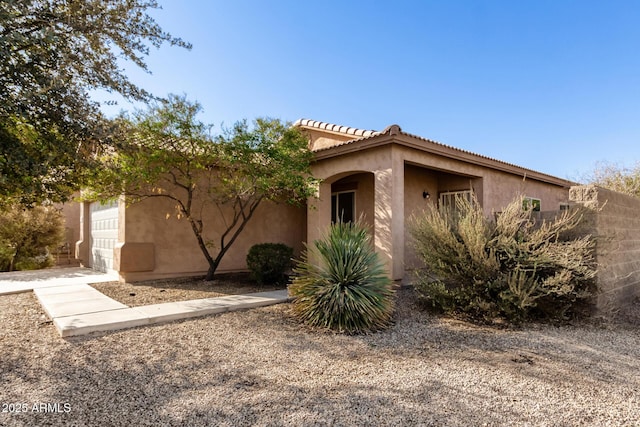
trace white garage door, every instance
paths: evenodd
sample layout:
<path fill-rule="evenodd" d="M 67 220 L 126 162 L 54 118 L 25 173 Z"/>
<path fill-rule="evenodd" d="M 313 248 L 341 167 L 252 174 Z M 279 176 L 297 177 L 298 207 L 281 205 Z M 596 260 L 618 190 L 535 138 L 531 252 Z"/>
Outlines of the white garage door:
<path fill-rule="evenodd" d="M 91 267 L 95 270 L 106 272 L 113 272 L 113 251 L 118 239 L 118 199 L 104 203 L 97 202 L 90 204 L 91 229 L 90 233 L 91 241 Z"/>

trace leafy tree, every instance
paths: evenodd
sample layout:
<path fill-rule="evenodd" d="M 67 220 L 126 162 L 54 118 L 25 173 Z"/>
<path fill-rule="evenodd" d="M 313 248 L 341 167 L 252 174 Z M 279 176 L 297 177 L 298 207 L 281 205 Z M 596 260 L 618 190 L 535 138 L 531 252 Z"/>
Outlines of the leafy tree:
<path fill-rule="evenodd" d="M 602 162 L 597 164 L 590 176 L 587 177 L 587 180 L 596 185 L 629 195 L 640 197 L 640 162 L 631 167 L 625 167 L 610 163 Z"/>
<path fill-rule="evenodd" d="M 0 203 L 12 197 L 25 204 L 32 204 L 43 199 L 64 200 L 72 187 L 79 185 L 96 144 L 109 142 L 110 127 L 99 111 L 99 105 L 89 99 L 89 90 L 102 89 L 120 94 L 130 99 L 149 101 L 153 96 L 129 80 L 118 62 L 122 57 L 147 71 L 144 56 L 149 53 L 149 45 L 158 47 L 165 43 L 190 48 L 187 43 L 164 32 L 146 11 L 160 7 L 155 0 L 10 0 L 0 2 L 0 129 Z"/>
<path fill-rule="evenodd" d="M 202 106 L 181 96 L 170 95 L 168 99 L 156 102 L 146 111 L 138 112 L 131 118 L 121 118 L 127 132 L 117 150 L 104 156 L 104 167 L 92 185 L 93 197 L 109 197 L 124 193 L 133 202 L 151 198 L 165 198 L 175 203 L 178 217 L 188 221 L 200 248 L 209 265 L 207 278 L 211 279 L 223 257 L 243 230 L 261 203 L 266 200 L 296 204 L 302 203 L 313 194 L 315 180 L 311 177 L 309 165 L 312 158 L 307 139 L 299 130 L 274 119 L 257 119 L 250 127 L 246 121 L 239 122 L 221 135 L 210 136 L 211 126 L 200 122 L 196 117 Z M 207 229 L 206 217 L 212 210 L 224 220 L 224 230 Z"/>

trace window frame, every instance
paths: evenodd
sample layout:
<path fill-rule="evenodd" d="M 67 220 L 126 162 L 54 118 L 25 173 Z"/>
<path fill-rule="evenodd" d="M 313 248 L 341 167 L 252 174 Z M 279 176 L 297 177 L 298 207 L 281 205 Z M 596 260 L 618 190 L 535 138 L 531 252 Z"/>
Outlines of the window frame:
<path fill-rule="evenodd" d="M 541 206 L 542 208 L 541 199 L 539 198 L 529 196 L 525 196 L 523 199 L 523 206 L 522 206 L 524 210 L 528 209 L 528 202 L 529 204 L 530 202 L 533 207 L 532 212 L 541 212 Z"/>
<path fill-rule="evenodd" d="M 473 190 L 469 189 L 470 190 L 463 190 L 440 192 L 438 199 L 440 207 L 446 207 L 455 208 L 455 197 L 460 195 L 464 195 L 470 203 L 473 199 Z M 450 200 L 445 204 L 445 196 Z"/>

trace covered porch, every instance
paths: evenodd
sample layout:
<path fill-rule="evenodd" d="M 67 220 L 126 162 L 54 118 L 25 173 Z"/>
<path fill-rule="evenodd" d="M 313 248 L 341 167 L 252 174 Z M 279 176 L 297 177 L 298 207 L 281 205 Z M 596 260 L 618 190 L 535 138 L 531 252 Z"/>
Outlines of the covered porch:
<path fill-rule="evenodd" d="M 417 262 L 411 243 L 409 228 L 412 215 L 419 213 L 430 204 L 448 202 L 453 195 L 462 193 L 475 194 L 478 200 L 482 201 L 482 178 L 437 169 L 407 160 L 405 151 L 388 144 L 370 151 L 360 151 L 357 156 L 349 155 L 313 164 L 314 176 L 322 180 L 318 188 L 317 198 L 309 201 L 307 213 L 307 242 L 312 242 L 320 237 L 333 221 L 352 221 L 360 218 L 370 229 L 375 247 L 386 266 L 392 280 L 403 280 L 406 270 L 416 268 Z"/>

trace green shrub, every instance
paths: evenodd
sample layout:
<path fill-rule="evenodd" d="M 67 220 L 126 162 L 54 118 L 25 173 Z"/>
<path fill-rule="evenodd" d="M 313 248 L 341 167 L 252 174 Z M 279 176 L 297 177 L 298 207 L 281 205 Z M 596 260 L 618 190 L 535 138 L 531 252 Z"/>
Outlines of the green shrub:
<path fill-rule="evenodd" d="M 14 253 L 13 249 L 10 246 L 8 242 L 4 241 L 0 241 L 0 272 L 9 271 L 13 261 Z"/>
<path fill-rule="evenodd" d="M 430 207 L 422 215 L 413 218 L 411 232 L 416 250 L 425 267 L 418 275 L 416 287 L 423 300 L 434 308 L 450 313 L 461 313 L 473 319 L 486 321 L 501 317 L 515 322 L 533 318 L 562 318 L 576 313 L 588 300 L 595 285 L 595 268 L 592 254 L 593 240 L 590 235 L 576 236 L 576 228 L 582 218 L 579 210 L 564 211 L 551 221 L 535 221 L 531 209 L 523 209 L 523 197 L 513 201 L 491 220 L 485 216 L 477 201 L 470 202 L 459 197 L 453 209 Z"/>
<path fill-rule="evenodd" d="M 384 328 L 390 324 L 395 302 L 395 292 L 382 264 L 370 243 L 370 238 L 365 227 L 360 222 L 354 223 L 333 224 L 327 235 L 317 241 L 304 252 L 294 271 L 296 275 L 289 287 L 289 292 L 293 299 L 293 310 L 302 322 L 315 327 L 327 328 L 348 333 L 361 333 Z"/>
<path fill-rule="evenodd" d="M 258 244 L 251 247 L 246 258 L 247 265 L 253 278 L 260 284 L 284 283 L 287 279 L 286 274 L 292 264 L 293 248 L 281 243 L 264 243 Z"/>
<path fill-rule="evenodd" d="M 54 259 L 52 255 L 48 253 L 43 253 L 42 255 L 38 255 L 33 257 L 21 258 L 15 262 L 14 270 L 20 271 L 33 270 L 43 269 L 54 265 Z"/>
<path fill-rule="evenodd" d="M 0 212 L 0 271 L 24 270 L 29 269 L 44 268 L 52 265 L 52 259 L 49 253 L 64 242 L 64 225 L 62 216 L 58 210 L 52 207 L 44 206 L 39 206 L 29 209 L 18 206 L 12 206 Z"/>

